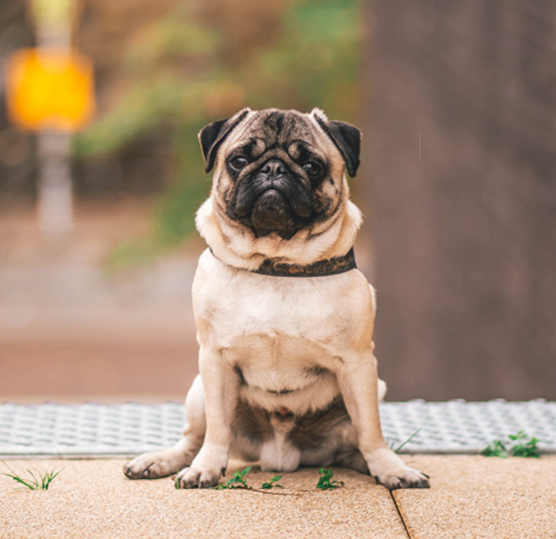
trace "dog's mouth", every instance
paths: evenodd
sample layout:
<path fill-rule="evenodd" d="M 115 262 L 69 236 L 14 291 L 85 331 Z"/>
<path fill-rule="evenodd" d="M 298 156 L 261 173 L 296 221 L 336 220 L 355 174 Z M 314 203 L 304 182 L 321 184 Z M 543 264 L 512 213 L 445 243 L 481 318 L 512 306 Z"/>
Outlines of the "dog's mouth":
<path fill-rule="evenodd" d="M 259 233 L 258 235 L 265 235 L 273 231 L 287 231 L 295 228 L 296 223 L 295 214 L 289 202 L 285 196 L 277 190 L 272 188 L 262 194 L 255 200 L 250 217 L 251 226 L 256 229 Z"/>
<path fill-rule="evenodd" d="M 259 175 L 254 178 L 244 180 L 238 187 L 236 194 L 229 207 L 228 212 L 229 217 L 238 221 L 252 229 L 257 237 L 262 237 L 274 232 L 278 234 L 285 239 L 290 239 L 297 231 L 311 223 L 314 219 L 314 208 L 313 197 L 298 179 L 289 175 L 276 178 L 269 178 L 263 175 Z"/>

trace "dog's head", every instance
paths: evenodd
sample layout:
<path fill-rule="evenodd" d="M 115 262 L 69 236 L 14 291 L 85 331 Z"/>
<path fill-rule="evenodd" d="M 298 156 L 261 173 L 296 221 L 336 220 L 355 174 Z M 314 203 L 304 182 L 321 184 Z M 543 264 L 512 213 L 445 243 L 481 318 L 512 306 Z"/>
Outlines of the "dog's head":
<path fill-rule="evenodd" d="M 345 193 L 345 169 L 353 178 L 359 166 L 361 134 L 357 128 L 344 122 L 329 121 L 322 111 L 315 109 L 309 114 L 273 109 L 258 111 L 244 109 L 231 118 L 214 122 L 200 131 L 199 138 L 206 164 L 205 172 L 215 169 L 213 180 L 213 198 L 221 211 L 227 218 L 250 229 L 257 238 L 274 233 L 285 239 L 290 239 L 300 230 L 333 217 Z"/>

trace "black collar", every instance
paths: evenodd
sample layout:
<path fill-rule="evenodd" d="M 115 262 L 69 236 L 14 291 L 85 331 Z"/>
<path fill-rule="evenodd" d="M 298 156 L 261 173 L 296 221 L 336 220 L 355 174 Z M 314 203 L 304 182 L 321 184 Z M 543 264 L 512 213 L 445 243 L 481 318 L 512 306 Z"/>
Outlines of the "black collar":
<path fill-rule="evenodd" d="M 265 259 L 261 264 L 258 269 L 252 270 L 246 270 L 255 273 L 272 276 L 287 277 L 317 277 L 334 275 L 346 272 L 356 268 L 356 265 L 353 246 L 346 255 L 325 260 L 321 260 L 309 265 L 304 265 L 290 264 L 278 262 L 271 259 Z M 210 248 L 211 253 L 217 258 Z"/>

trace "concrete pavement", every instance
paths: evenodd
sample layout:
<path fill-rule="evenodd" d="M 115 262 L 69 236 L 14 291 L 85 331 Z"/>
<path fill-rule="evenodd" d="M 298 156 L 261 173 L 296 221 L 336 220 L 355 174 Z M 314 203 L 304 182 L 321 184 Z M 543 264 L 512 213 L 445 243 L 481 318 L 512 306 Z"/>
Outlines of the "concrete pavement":
<path fill-rule="evenodd" d="M 0 477 L 0 538 L 70 538 L 117 537 L 121 539 L 144 537 L 238 538 L 287 537 L 304 538 L 323 537 L 397 539 L 493 538 L 498 539 L 556 539 L 556 456 L 544 456 L 540 459 L 501 459 L 476 456 L 407 456 L 403 458 L 431 476 L 432 489 L 389 492 L 370 478 L 349 470 L 336 469 L 336 478 L 345 482 L 345 488 L 327 491 L 316 490 L 317 469 L 306 469 L 284 476 L 280 482 L 285 488 L 264 493 L 247 491 L 175 491 L 171 480 L 133 481 L 126 479 L 121 472 L 124 460 L 10 460 L 10 468 L 22 473 L 28 468 L 37 470 L 64 469 L 48 491 L 36 492 L 16 489 L 16 483 L 4 476 Z M 257 487 L 273 475 L 253 470 L 248 477 L 249 483 Z"/>

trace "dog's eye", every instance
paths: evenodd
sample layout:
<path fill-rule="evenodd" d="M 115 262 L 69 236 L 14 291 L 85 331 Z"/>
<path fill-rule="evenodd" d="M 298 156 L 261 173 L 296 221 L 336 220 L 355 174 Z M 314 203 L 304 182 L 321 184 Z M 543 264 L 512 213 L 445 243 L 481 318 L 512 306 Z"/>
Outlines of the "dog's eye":
<path fill-rule="evenodd" d="M 309 161 L 311 162 L 306 163 L 303 168 L 308 174 L 310 176 L 314 177 L 320 174 L 322 167 L 317 163 L 313 161 Z"/>
<path fill-rule="evenodd" d="M 237 157 L 232 158 L 229 163 L 234 170 L 238 171 L 242 169 L 246 166 L 248 165 L 248 160 L 243 157 L 239 156 L 235 156 Z"/>

